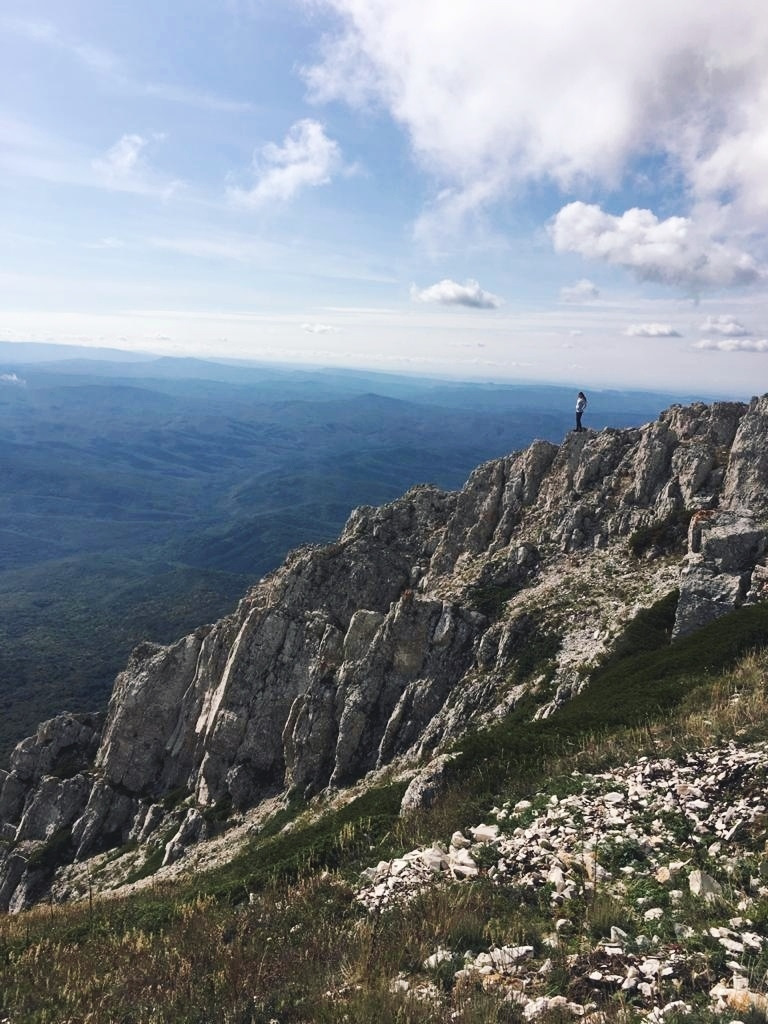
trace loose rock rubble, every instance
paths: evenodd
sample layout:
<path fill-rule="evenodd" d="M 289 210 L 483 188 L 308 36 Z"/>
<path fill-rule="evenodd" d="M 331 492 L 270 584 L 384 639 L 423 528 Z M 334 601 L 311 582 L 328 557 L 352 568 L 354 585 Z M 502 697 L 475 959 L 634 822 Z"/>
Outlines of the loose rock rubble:
<path fill-rule="evenodd" d="M 767 807 L 768 744 L 731 745 L 692 752 L 679 759 L 642 757 L 637 763 L 599 774 L 572 774 L 576 794 L 537 793 L 532 799 L 493 808 L 490 822 L 454 833 L 449 844 L 415 850 L 366 870 L 356 898 L 371 911 L 384 912 L 418 896 L 430 885 L 465 884 L 483 875 L 498 885 L 539 894 L 550 905 L 554 927 L 533 945 L 502 945 L 479 951 L 439 949 L 424 962 L 425 972 L 453 963 L 455 984 L 478 982 L 486 989 L 502 989 L 505 999 L 519 1004 L 527 1021 L 553 1010 L 595 1020 L 606 1000 L 618 995 L 656 1024 L 670 1014 L 690 1013 L 692 997 L 719 1013 L 767 1012 L 768 1000 L 763 993 L 768 965 L 768 935 L 763 924 L 768 903 Z M 603 892 L 628 909 L 598 941 L 589 938 L 589 903 Z M 553 958 L 567 969 L 567 981 L 559 983 L 571 998 L 550 995 Z M 412 982 L 401 975 L 396 982 L 402 991 Z"/>

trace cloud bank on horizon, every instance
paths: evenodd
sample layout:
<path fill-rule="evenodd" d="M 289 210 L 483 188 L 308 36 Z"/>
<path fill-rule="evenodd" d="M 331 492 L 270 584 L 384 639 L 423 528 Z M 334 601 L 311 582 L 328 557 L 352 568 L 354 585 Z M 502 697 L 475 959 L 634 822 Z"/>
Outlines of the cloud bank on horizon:
<path fill-rule="evenodd" d="M 330 361 L 469 376 L 529 377 L 647 383 L 662 364 L 671 383 L 694 382 L 699 389 L 752 387 L 754 364 L 744 353 L 763 354 L 768 320 L 768 7 L 744 0 L 716 6 L 695 0 L 622 4 L 611 13 L 599 1 L 422 0 L 416 18 L 411 0 L 288 0 L 277 7 L 258 0 L 192 0 L 189 18 L 170 8 L 164 22 L 150 0 L 120 11 L 90 0 L 63 8 L 53 0 L 7 0 L 0 29 L 9 63 L 0 100 L 0 170 L 6 243 L 0 263 L 5 336 L 98 343 L 122 338 L 137 348 L 162 335 L 179 351 L 311 361 Z M 306 335 L 323 336 L 323 349 L 313 348 Z"/>

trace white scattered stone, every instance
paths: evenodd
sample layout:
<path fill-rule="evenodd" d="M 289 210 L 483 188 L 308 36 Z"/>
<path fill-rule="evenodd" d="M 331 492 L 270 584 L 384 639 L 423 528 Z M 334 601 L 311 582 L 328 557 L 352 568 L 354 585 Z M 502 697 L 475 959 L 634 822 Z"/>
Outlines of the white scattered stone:
<path fill-rule="evenodd" d="M 492 842 L 498 838 L 500 831 L 499 826 L 495 824 L 491 825 L 482 824 L 478 826 L 470 829 L 472 835 L 475 842 L 482 843 L 488 843 Z"/>
<path fill-rule="evenodd" d="M 640 972 L 647 977 L 650 976 L 658 976 L 661 966 L 661 961 L 656 958 L 648 958 L 639 965 Z"/>
<path fill-rule="evenodd" d="M 441 963 L 452 961 L 453 959 L 453 955 L 450 950 L 448 950 L 443 947 L 438 947 L 438 949 L 424 961 L 424 968 L 430 970 L 435 970 Z"/>
<path fill-rule="evenodd" d="M 725 937 L 721 937 L 719 940 L 720 944 L 730 953 L 740 953 L 744 952 L 744 943 Z"/>
<path fill-rule="evenodd" d="M 479 867 L 472 857 L 468 850 L 461 849 L 449 851 L 448 862 L 448 866 L 454 877 L 460 878 L 470 878 L 479 875 Z"/>
<path fill-rule="evenodd" d="M 710 875 L 703 871 L 697 869 L 691 872 L 689 876 L 689 889 L 694 896 L 700 896 L 710 900 L 722 895 L 722 888 L 718 882 Z"/>
<path fill-rule="evenodd" d="M 663 1018 L 673 1013 L 678 1014 L 690 1014 L 693 1009 L 691 1005 L 682 1000 L 673 1000 L 660 1009 Z"/>
<path fill-rule="evenodd" d="M 547 875 L 547 881 L 551 883 L 554 887 L 556 892 L 562 893 L 566 885 L 564 872 L 560 866 L 555 863 L 550 869 Z"/>
<path fill-rule="evenodd" d="M 453 834 L 450 842 L 450 846 L 456 849 L 469 848 L 471 845 L 471 841 L 467 838 L 466 838 L 462 832 L 457 830 Z"/>
<path fill-rule="evenodd" d="M 426 867 L 433 872 L 438 873 L 446 869 L 448 865 L 446 855 L 439 847 L 432 847 L 423 851 L 421 856 Z"/>
<path fill-rule="evenodd" d="M 503 947 L 494 948 L 489 951 L 491 963 L 498 970 L 503 971 L 532 958 L 534 950 L 533 946 L 517 946 L 515 947 L 505 946 Z"/>
<path fill-rule="evenodd" d="M 399 976 L 390 983 L 389 989 L 393 994 L 404 993 L 408 992 L 410 989 L 410 983 L 404 976 Z"/>

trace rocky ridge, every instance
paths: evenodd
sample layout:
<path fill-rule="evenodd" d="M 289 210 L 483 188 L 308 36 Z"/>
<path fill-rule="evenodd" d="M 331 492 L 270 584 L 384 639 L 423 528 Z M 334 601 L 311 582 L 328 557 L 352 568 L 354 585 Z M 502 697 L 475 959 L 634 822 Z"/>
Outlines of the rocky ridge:
<path fill-rule="evenodd" d="M 262 802 L 294 791 L 304 796 L 338 790 L 389 766 L 423 765 L 438 780 L 441 750 L 467 728 L 504 714 L 526 693 L 537 694 L 540 715 L 547 715 L 583 686 L 589 671 L 636 611 L 679 587 L 676 635 L 688 633 L 736 606 L 764 599 L 768 578 L 765 560 L 768 514 L 768 458 L 763 441 L 768 424 L 768 396 L 743 403 L 673 407 L 642 428 L 571 434 L 560 446 L 536 440 L 528 449 L 478 467 L 460 492 L 447 493 L 423 484 L 383 508 L 357 508 L 335 544 L 298 550 L 247 594 L 233 614 L 166 647 L 140 645 L 117 680 L 106 716 L 62 714 L 17 747 L 0 781 L 0 908 L 19 909 L 39 897 L 49 883 L 52 863 L 84 862 L 101 851 L 132 843 L 147 851 L 161 847 L 166 865 L 207 834 L 210 812 L 236 819 Z"/>
<path fill-rule="evenodd" d="M 498 946 L 483 950 L 438 948 L 424 961 L 422 973 L 392 979 L 393 988 L 433 1000 L 442 998 L 432 977 L 450 970 L 454 986 L 481 984 L 519 1006 L 526 1021 L 556 1009 L 568 1016 L 586 1019 L 614 993 L 655 1024 L 669 1014 L 685 1016 L 706 992 L 713 1012 L 768 1012 L 764 983 L 768 945 L 759 904 L 768 898 L 768 861 L 765 850 L 767 800 L 768 744 L 738 745 L 732 743 L 725 747 L 691 751 L 678 760 L 646 757 L 613 771 L 596 774 L 572 773 L 579 793 L 562 795 L 542 790 L 531 799 L 491 809 L 488 822 L 455 833 L 449 844 L 417 849 L 365 871 L 356 898 L 373 913 L 385 913 L 433 886 L 460 885 L 483 875 L 504 890 L 511 902 L 530 903 L 532 891 L 544 895 L 551 905 L 552 930 L 534 945 Z M 575 923 L 598 896 L 612 900 L 615 918 L 604 921 L 604 933 L 595 940 Z M 548 995 L 556 963 L 560 972 L 557 996 Z M 759 925 L 750 916 L 760 912 Z"/>

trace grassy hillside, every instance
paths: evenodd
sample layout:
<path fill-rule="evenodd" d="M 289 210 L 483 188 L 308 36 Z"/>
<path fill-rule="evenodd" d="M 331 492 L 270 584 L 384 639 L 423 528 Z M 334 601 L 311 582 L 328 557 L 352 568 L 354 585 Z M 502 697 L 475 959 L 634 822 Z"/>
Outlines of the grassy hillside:
<path fill-rule="evenodd" d="M 629 957 L 679 956 L 688 966 L 660 988 L 659 1001 L 686 1003 L 665 1019 L 699 1021 L 734 1020 L 734 1012 L 714 1015 L 709 991 L 726 968 L 727 954 L 716 936 L 724 922 L 748 919 L 757 949 L 768 940 L 768 897 L 749 882 L 763 871 L 767 822 L 758 820 L 738 836 L 739 867 L 717 899 L 675 902 L 644 864 L 641 848 L 596 847 L 596 857 L 613 871 L 608 882 L 584 881 L 583 890 L 565 905 L 556 902 L 552 883 L 533 888 L 490 877 L 495 854 L 476 854 L 481 873 L 471 882 L 434 881 L 421 895 L 390 910 L 366 910 L 355 898 L 362 869 L 421 845 L 448 841 L 454 831 L 488 819 L 493 805 L 511 807 L 523 797 L 541 814 L 609 769 L 644 756 L 678 762 L 685 751 L 712 743 L 742 744 L 768 739 L 768 608 L 759 606 L 734 613 L 687 640 L 670 645 L 667 633 L 674 595 L 632 623 L 613 657 L 599 669 L 583 695 L 534 728 L 520 712 L 462 744 L 460 768 L 451 787 L 433 808 L 405 820 L 397 816 L 403 783 L 364 793 L 318 818 L 299 806 L 284 810 L 228 866 L 184 882 L 132 896 L 65 907 L 48 907 L 0 920 L 0 1012 L 15 1024 L 63 1020 L 136 1024 L 209 1021 L 296 1024 L 327 1022 L 522 1022 L 522 1008 L 509 997 L 515 978 L 455 975 L 463 959 L 492 948 L 529 946 L 543 972 L 542 991 L 588 1004 L 607 1022 L 645 1019 L 648 1003 L 640 993 L 581 981 L 604 959 L 603 938 L 614 924 L 626 929 Z M 716 856 L 672 803 L 664 858 L 708 865 Z M 755 951 L 743 968 L 753 989 L 764 986 L 767 956 Z M 643 919 L 645 908 L 659 906 L 668 917 L 649 926 Z M 540 1017 L 547 1023 L 572 1019 L 562 1007 Z M 754 1006 L 738 1015 L 752 1024 L 766 1015 Z M 679 918 L 696 926 L 678 934 L 671 924 Z M 594 833 L 585 826 L 584 844 L 594 843 Z M 438 948 L 446 955 L 425 966 Z"/>

